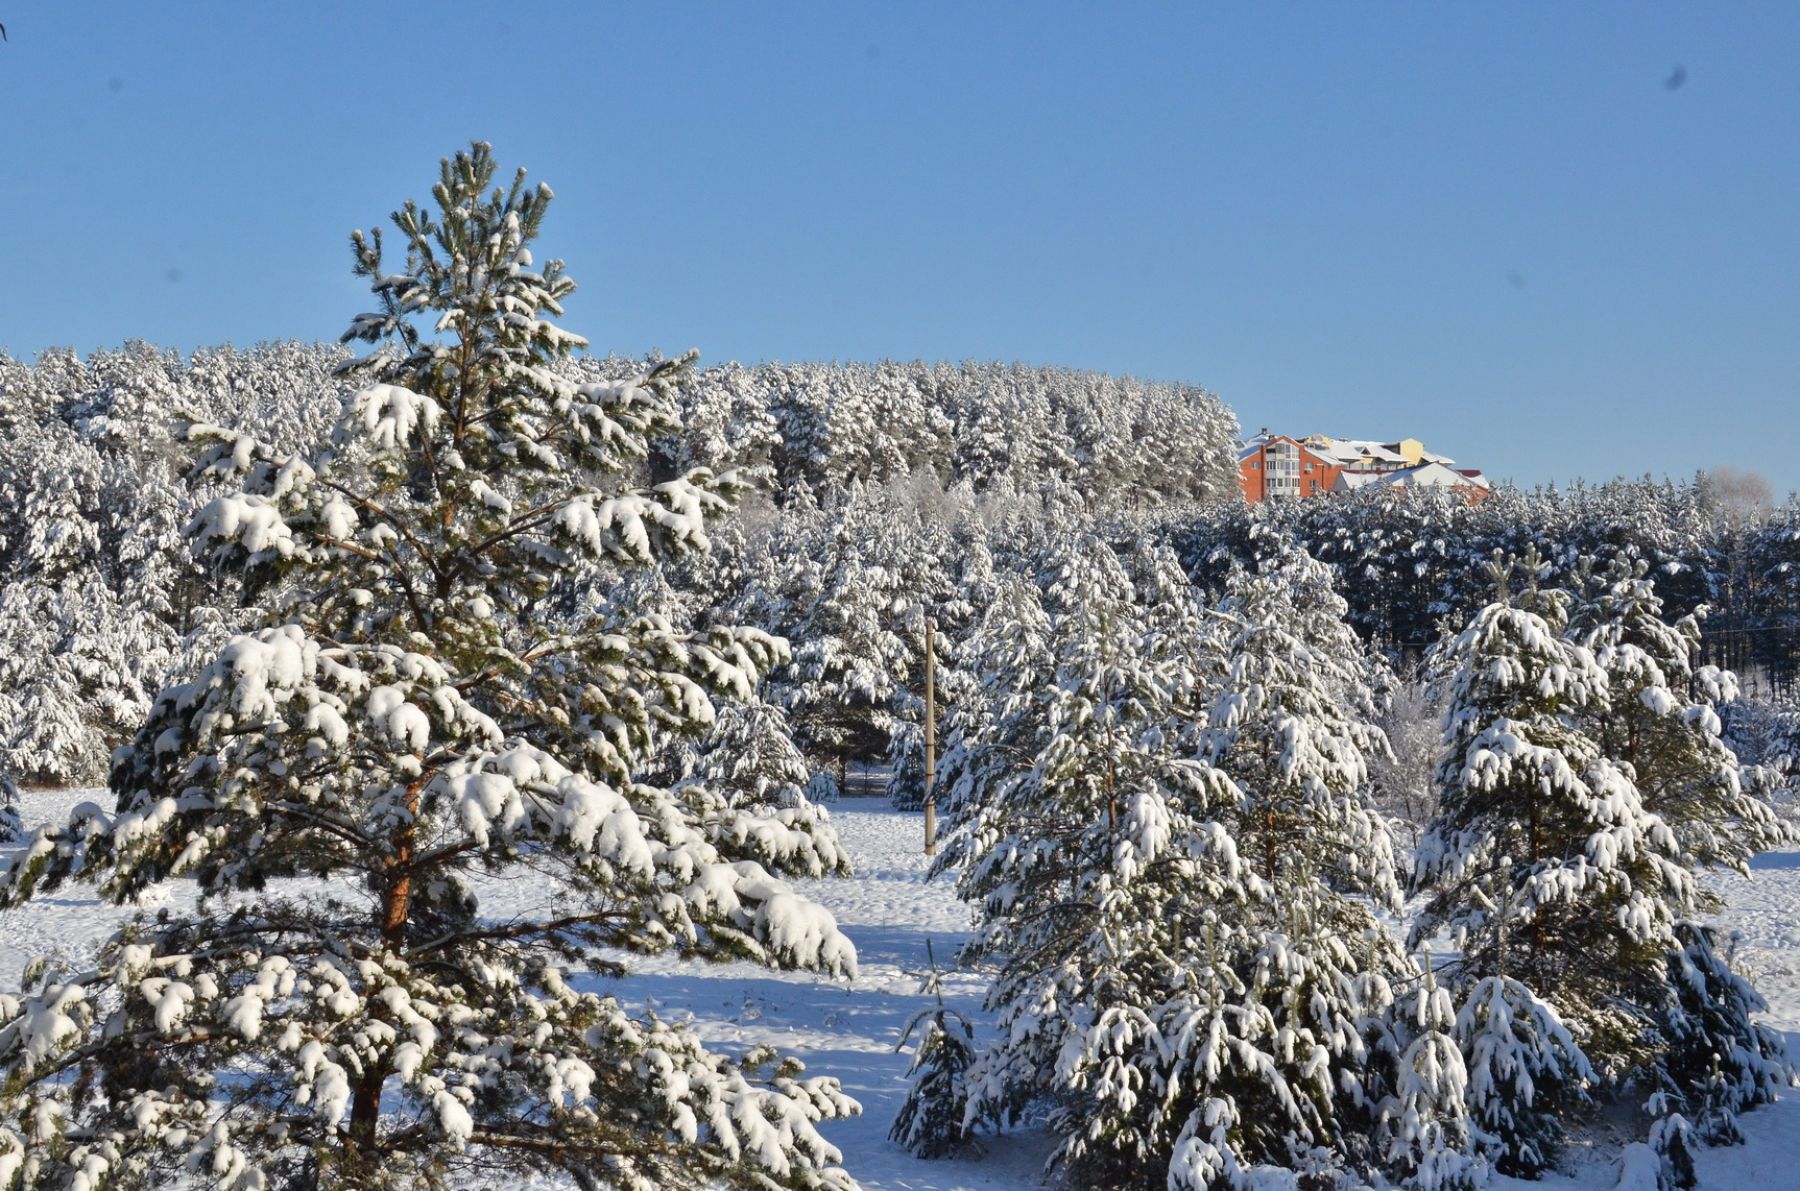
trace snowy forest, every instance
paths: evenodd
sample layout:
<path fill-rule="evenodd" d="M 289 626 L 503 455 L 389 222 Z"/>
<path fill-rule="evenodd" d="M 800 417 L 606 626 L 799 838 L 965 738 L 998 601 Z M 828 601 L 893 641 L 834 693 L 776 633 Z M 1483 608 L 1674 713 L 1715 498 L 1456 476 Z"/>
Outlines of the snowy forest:
<path fill-rule="evenodd" d="M 475 146 L 446 161 L 431 198 L 352 244 L 373 300 L 339 341 L 176 353 L 148 345 L 0 363 L 0 769 L 19 846 L 0 881 L 10 909 L 84 883 L 131 913 L 94 955 L 37 965 L 0 997 L 0 1186 L 478 1186 L 523 1171 L 587 1187 L 855 1187 L 858 1164 L 829 1134 L 860 1106 L 832 1072 L 762 1048 L 738 1054 L 628 998 L 633 963 L 660 955 L 854 977 L 858 947 L 804 884 L 859 879 L 832 813 L 869 772 L 897 812 L 934 804 L 942 836 L 928 876 L 966 906 L 967 932 L 934 960 L 980 981 L 980 1011 L 934 1005 L 905 1028 L 912 1074 L 891 1138 L 919 1161 L 974 1154 L 1011 1129 L 1046 1133 L 1049 1176 L 1070 1187 L 1462 1189 L 1553 1172 L 1572 1141 L 1612 1129 L 1642 1187 L 1691 1187 L 1700 1150 L 1742 1139 L 1741 1117 L 1794 1081 L 1782 1038 L 1718 929 L 1712 879 L 1790 843 L 1800 752 L 1800 503 L 1747 503 L 1705 475 L 1461 496 L 1370 488 L 1340 497 L 1246 505 L 1238 492 L 1235 413 L 1204 389 L 1052 368 L 987 363 L 731 364 L 599 354 L 555 321 L 574 280 L 535 249 L 551 196 Z M 21 834 L 21 801 L 37 790 L 106 785 L 61 821 Z M 488 909 L 506 880 L 555 890 L 535 920 Z M 939 712 L 928 773 L 924 676 L 929 659 Z M 198 890 L 192 907 L 154 895 L 176 881 Z"/>

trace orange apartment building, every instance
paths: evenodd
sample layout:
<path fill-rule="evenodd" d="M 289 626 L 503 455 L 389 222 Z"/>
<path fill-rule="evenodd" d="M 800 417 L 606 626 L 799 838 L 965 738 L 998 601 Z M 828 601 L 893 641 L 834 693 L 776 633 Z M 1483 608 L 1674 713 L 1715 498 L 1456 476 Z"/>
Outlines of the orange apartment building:
<path fill-rule="evenodd" d="M 1343 467 L 1299 440 L 1263 431 L 1239 448 L 1240 483 L 1247 503 L 1259 503 L 1265 500 L 1304 497 L 1330 491 Z"/>
<path fill-rule="evenodd" d="M 1452 459 L 1426 451 L 1416 438 L 1384 443 L 1371 440 L 1345 440 L 1317 434 L 1300 440 L 1264 430 L 1239 447 L 1240 484 L 1247 503 L 1276 499 L 1300 499 L 1378 484 L 1404 490 L 1415 487 L 1449 488 L 1463 492 L 1472 503 L 1487 498 L 1491 484 L 1479 470 L 1454 468 Z"/>

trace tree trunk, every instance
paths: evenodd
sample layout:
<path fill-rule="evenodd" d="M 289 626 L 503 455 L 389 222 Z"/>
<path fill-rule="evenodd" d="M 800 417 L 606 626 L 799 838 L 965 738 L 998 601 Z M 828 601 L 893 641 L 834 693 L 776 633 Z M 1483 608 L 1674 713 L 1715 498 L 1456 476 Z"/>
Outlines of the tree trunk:
<path fill-rule="evenodd" d="M 396 835 L 394 854 L 387 866 L 389 877 L 379 908 L 379 929 L 386 948 L 395 951 L 403 950 L 409 914 L 415 850 L 415 828 L 425 776 L 408 786 L 405 805 L 411 817 Z M 382 1089 L 391 1070 L 385 1061 L 368 1064 L 353 1090 L 346 1154 L 352 1164 L 373 1156 L 377 1145 Z"/>

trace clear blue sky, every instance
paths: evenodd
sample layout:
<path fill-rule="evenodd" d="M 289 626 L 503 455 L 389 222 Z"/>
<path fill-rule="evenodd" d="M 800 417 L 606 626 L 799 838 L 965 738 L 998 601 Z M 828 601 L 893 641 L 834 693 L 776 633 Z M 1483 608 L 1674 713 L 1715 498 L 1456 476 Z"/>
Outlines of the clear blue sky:
<path fill-rule="evenodd" d="M 1247 428 L 1423 439 L 1434 448 L 1523 483 L 1733 465 L 1800 488 L 1800 4 L 918 4 L 751 5 L 0 2 L 0 345 L 25 358 L 50 345 L 111 346 L 133 337 L 181 348 L 271 338 L 334 339 L 365 300 L 350 271 L 346 235 L 429 190 L 437 159 L 477 136 L 558 191 L 542 246 L 583 283 L 564 320 L 603 351 L 700 348 L 707 359 L 1001 358 L 1199 382 L 1232 403 Z"/>

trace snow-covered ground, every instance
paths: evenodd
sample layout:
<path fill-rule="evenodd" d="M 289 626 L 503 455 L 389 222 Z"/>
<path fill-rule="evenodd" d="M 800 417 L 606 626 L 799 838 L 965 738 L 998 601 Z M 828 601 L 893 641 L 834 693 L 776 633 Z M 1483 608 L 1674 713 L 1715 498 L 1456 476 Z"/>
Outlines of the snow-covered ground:
<path fill-rule="evenodd" d="M 833 981 L 796 973 L 775 973 L 747 964 L 705 965 L 662 959 L 634 960 L 632 974 L 610 992 L 669 1018 L 692 1014 L 697 1031 L 720 1047 L 734 1050 L 768 1042 L 804 1060 L 814 1072 L 836 1075 L 865 1108 L 862 1117 L 830 1125 L 825 1132 L 844 1152 L 846 1165 L 870 1191 L 964 1191 L 1038 1188 L 1049 1138 L 1028 1132 L 982 1139 L 980 1155 L 935 1162 L 918 1161 L 885 1139 L 887 1128 L 905 1095 L 908 1054 L 895 1049 L 907 1021 L 933 1002 L 919 990 L 927 965 L 927 938 L 946 969 L 967 932 L 968 916 L 946 882 L 925 882 L 920 815 L 894 812 L 873 801 L 852 800 L 833 812 L 833 820 L 857 867 L 854 878 L 807 883 L 806 891 L 832 911 L 860 954 L 856 979 Z M 1797 1055 L 1800 1047 L 1800 848 L 1761 856 L 1750 879 L 1726 877 L 1716 883 L 1730 903 L 1720 923 L 1741 934 L 1739 956 L 1770 1003 L 1769 1021 L 1787 1032 Z M 1800 1187 L 1800 1090 L 1744 1118 L 1746 1146 L 1704 1151 L 1699 1162 L 1703 1187 L 1717 1191 L 1780 1191 Z M 0 988 L 16 987 L 24 965 L 37 955 L 59 952 L 76 959 L 102 939 L 122 913 L 67 888 L 0 916 Z M 1598 1140 L 1571 1153 L 1568 1172 L 1533 1184 L 1495 1180 L 1503 1188 L 1585 1191 L 1614 1188 L 1617 1177 L 1617 1143 Z M 480 891 L 487 911 L 499 917 L 532 912 L 544 892 L 527 882 L 493 883 Z M 23 810 L 28 827 L 59 818 L 93 791 L 27 792 Z M 949 1004 L 979 1020 L 984 980 L 980 975 L 949 970 L 942 985 Z M 173 889 L 170 903 L 188 900 L 187 890 Z"/>

